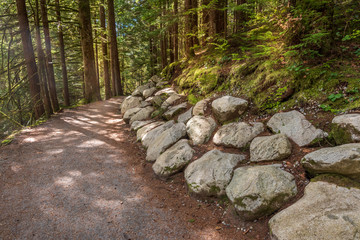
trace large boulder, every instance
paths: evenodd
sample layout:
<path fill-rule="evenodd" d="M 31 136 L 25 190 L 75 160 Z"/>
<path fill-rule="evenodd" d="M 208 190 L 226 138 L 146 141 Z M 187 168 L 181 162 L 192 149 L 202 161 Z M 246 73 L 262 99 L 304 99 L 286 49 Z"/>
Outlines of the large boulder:
<path fill-rule="evenodd" d="M 147 151 L 146 161 L 152 162 L 156 160 L 160 155 L 162 153 L 168 148 L 186 135 L 186 128 L 185 124 L 181 123 L 176 123 L 170 128 L 161 133 L 153 142 L 149 144 Z"/>
<path fill-rule="evenodd" d="M 192 114 L 193 107 L 190 108 L 190 109 L 183 113 L 178 116 L 177 122 L 181 122 L 185 124 L 191 119 L 193 115 Z"/>
<path fill-rule="evenodd" d="M 145 101 L 150 103 L 154 106 L 156 107 L 160 107 L 164 101 L 165 100 L 162 96 L 158 95 L 159 96 L 153 96 L 146 99 Z"/>
<path fill-rule="evenodd" d="M 142 97 L 139 97 L 129 96 L 125 98 L 120 107 L 121 111 L 121 114 L 123 114 L 129 109 L 134 108 L 140 106 L 142 101 Z"/>
<path fill-rule="evenodd" d="M 160 76 L 154 75 L 148 80 L 154 82 L 154 83 L 158 83 L 159 82 L 163 79 L 159 77 Z"/>
<path fill-rule="evenodd" d="M 175 116 L 182 110 L 187 108 L 187 103 L 185 102 L 180 104 L 169 108 L 163 115 L 167 120 L 169 120 Z"/>
<path fill-rule="evenodd" d="M 137 141 L 142 141 L 143 137 L 149 132 L 154 129 L 164 124 L 166 122 L 160 121 L 156 121 L 158 122 L 154 122 L 144 126 L 137 130 Z"/>
<path fill-rule="evenodd" d="M 271 161 L 282 160 L 290 156 L 292 147 L 290 142 L 287 137 L 283 134 L 275 134 L 277 135 L 257 137 L 252 140 L 250 147 L 250 162 Z"/>
<path fill-rule="evenodd" d="M 132 117 L 138 112 L 143 109 L 139 107 L 135 107 L 137 108 L 133 108 L 129 109 L 125 112 L 123 116 L 123 120 L 127 123 L 129 123 L 129 122 L 131 118 Z"/>
<path fill-rule="evenodd" d="M 148 119 L 151 115 L 151 114 L 155 109 L 154 107 L 150 106 L 143 108 L 131 117 L 129 123 L 131 124 L 135 121 L 140 121 Z"/>
<path fill-rule="evenodd" d="M 225 194 L 225 189 L 229 183 L 233 175 L 233 168 L 239 163 L 245 161 L 245 155 L 224 153 L 218 150 L 211 150 L 205 154 L 199 159 L 189 164 L 185 171 L 185 177 L 188 187 L 189 191 L 196 194 L 204 196 L 220 196 Z"/>
<path fill-rule="evenodd" d="M 139 107 L 144 108 L 148 106 L 149 106 L 153 105 L 151 103 L 146 101 L 142 101 Z"/>
<path fill-rule="evenodd" d="M 293 111 L 275 114 L 268 122 L 267 125 L 273 132 L 278 133 L 282 133 L 294 141 L 300 147 L 309 145 L 313 143 L 317 140 L 321 139 L 327 136 L 327 133 L 326 133 L 320 129 L 316 129 L 308 120 L 306 120 L 305 116 L 299 112 L 295 110 Z"/>
<path fill-rule="evenodd" d="M 332 183 L 318 181 L 316 182 L 311 182 L 306 186 L 304 196 L 298 201 L 292 205 L 278 213 L 270 219 L 269 224 L 271 239 L 276 240 L 356 240 L 360 239 L 360 189 L 347 187 L 342 187 Z"/>
<path fill-rule="evenodd" d="M 186 139 L 182 139 L 168 149 L 158 157 L 152 167 L 156 175 L 157 175 L 163 178 L 166 178 L 176 173 L 181 171 L 191 160 L 195 151 L 191 148 Z"/>
<path fill-rule="evenodd" d="M 243 99 L 230 96 L 224 96 L 213 101 L 212 104 L 212 110 L 215 116 L 219 122 L 224 122 L 232 120 L 240 116 L 246 110 L 248 106 L 248 102 L 247 101 Z"/>
<path fill-rule="evenodd" d="M 217 125 L 214 119 L 210 117 L 199 116 L 195 116 L 189 120 L 186 125 L 187 134 L 192 141 L 192 145 L 197 145 L 205 143 L 210 140 L 211 137 Z"/>
<path fill-rule="evenodd" d="M 146 147 L 146 148 L 155 141 L 155 139 L 159 136 L 166 130 L 172 127 L 175 123 L 173 120 L 171 120 L 153 129 L 152 129 L 143 135 L 141 139 L 142 145 Z M 139 131 L 142 130 L 141 128 Z"/>
<path fill-rule="evenodd" d="M 196 103 L 194 107 L 193 108 L 193 112 L 192 112 L 194 116 L 201 115 L 199 116 L 204 116 L 205 114 L 206 108 L 207 110 L 207 105 L 210 101 L 210 99 L 204 99 Z"/>
<path fill-rule="evenodd" d="M 304 158 L 300 161 L 305 169 L 312 174 L 323 173 L 334 173 L 344 175 L 355 179 L 360 180 L 360 143 L 353 143 L 351 144 L 347 144 L 335 147 L 323 148 L 308 154 L 304 156 Z"/>
<path fill-rule="evenodd" d="M 161 108 L 161 109 L 165 109 L 164 110 L 168 108 L 169 106 L 173 105 L 173 103 L 181 99 L 180 95 L 176 94 L 173 94 L 169 97 L 162 103 Z"/>
<path fill-rule="evenodd" d="M 337 142 L 359 142 L 360 140 L 360 114 L 346 114 L 344 115 L 336 116 L 332 121 L 333 124 L 336 125 L 335 134 L 333 134 L 333 136 Z M 343 138 L 349 138 L 347 139 L 341 139 Z"/>
<path fill-rule="evenodd" d="M 295 182 L 294 176 L 287 172 L 280 169 L 281 165 L 267 165 L 261 166 L 242 167 L 235 170 L 234 175 L 230 183 L 226 189 L 226 193 L 228 197 L 233 204 L 240 217 L 246 220 L 254 220 L 261 217 L 269 215 L 279 209 L 288 200 L 297 194 L 297 188 Z"/>
<path fill-rule="evenodd" d="M 163 89 L 155 93 L 155 96 L 159 96 L 164 95 L 169 96 L 175 94 L 177 94 L 174 90 L 173 88 L 166 88 L 164 89 Z"/>
<path fill-rule="evenodd" d="M 154 83 L 150 81 L 150 82 L 147 83 L 136 88 L 132 94 L 132 96 L 142 96 L 143 91 L 150 88 L 154 87 L 155 85 Z"/>
<path fill-rule="evenodd" d="M 250 124 L 243 122 L 237 123 L 232 123 L 222 126 L 216 133 L 213 138 L 213 142 L 218 145 L 222 145 L 228 147 L 234 147 L 239 148 L 246 147 L 246 145 L 250 143 L 251 140 L 264 131 L 264 126 L 262 123 L 258 122 Z"/>
<path fill-rule="evenodd" d="M 131 125 L 131 130 L 136 131 L 141 128 L 151 123 L 156 122 L 153 120 L 147 120 L 145 121 L 134 121 Z"/>
<path fill-rule="evenodd" d="M 145 99 L 153 95 L 156 91 L 157 90 L 156 87 L 151 87 L 153 88 L 146 89 L 142 92 L 142 96 L 143 95 Z"/>

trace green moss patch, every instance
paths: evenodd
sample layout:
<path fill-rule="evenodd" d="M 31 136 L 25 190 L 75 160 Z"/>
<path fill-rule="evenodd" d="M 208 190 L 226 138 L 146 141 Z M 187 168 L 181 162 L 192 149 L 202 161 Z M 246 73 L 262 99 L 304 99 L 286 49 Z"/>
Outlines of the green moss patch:
<path fill-rule="evenodd" d="M 346 177 L 340 175 L 334 174 L 321 174 L 312 179 L 311 178 L 311 182 L 316 182 L 320 181 L 335 184 L 338 186 L 349 188 L 355 188 L 360 189 L 360 183 L 352 180 Z"/>

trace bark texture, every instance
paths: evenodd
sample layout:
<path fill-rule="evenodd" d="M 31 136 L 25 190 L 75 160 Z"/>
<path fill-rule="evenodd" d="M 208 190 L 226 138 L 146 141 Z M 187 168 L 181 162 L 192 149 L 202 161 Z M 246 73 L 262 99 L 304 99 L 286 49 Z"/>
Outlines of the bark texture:
<path fill-rule="evenodd" d="M 40 0 L 40 6 L 43 25 L 43 28 L 45 40 L 45 55 L 48 77 L 48 84 L 51 102 L 53 111 L 56 112 L 59 110 L 59 106 L 56 89 L 55 74 L 54 76 L 53 61 L 51 51 L 51 43 L 49 26 L 48 19 L 46 3 L 46 0 Z"/>
<path fill-rule="evenodd" d="M 112 0 L 108 0 L 108 16 L 109 20 L 108 20 L 110 39 L 111 62 L 112 77 L 113 87 L 113 95 L 123 95 L 123 91 L 121 83 L 120 66 L 118 52 L 116 33 L 115 17 L 114 10 L 114 1 Z"/>
<path fill-rule="evenodd" d="M 17 12 L 18 17 L 21 36 L 23 48 L 23 52 L 25 60 L 27 70 L 30 86 L 30 92 L 32 101 L 34 108 L 34 114 L 36 119 L 41 117 L 45 111 L 44 110 L 43 103 L 41 99 L 41 92 L 39 83 L 39 79 L 36 62 L 35 61 L 35 57 L 31 39 L 31 34 L 30 34 L 28 18 L 26 9 L 25 0 L 16 0 Z"/>
<path fill-rule="evenodd" d="M 90 102 L 98 100 L 101 100 L 100 93 L 97 82 L 94 53 L 92 32 L 91 17 L 89 0 L 79 0 L 79 9 L 80 27 L 81 27 L 80 31 L 82 51 L 83 56 L 84 68 L 84 87 L 85 92 L 84 96 L 86 101 Z"/>

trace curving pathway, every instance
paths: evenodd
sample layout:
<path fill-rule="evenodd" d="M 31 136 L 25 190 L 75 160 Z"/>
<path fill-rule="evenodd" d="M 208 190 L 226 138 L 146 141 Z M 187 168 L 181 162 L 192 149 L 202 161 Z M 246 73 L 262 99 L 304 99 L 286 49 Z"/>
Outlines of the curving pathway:
<path fill-rule="evenodd" d="M 233 239 L 238 238 L 236 229 L 215 228 L 219 223 L 218 208 L 199 203 L 194 199 L 188 197 L 185 189 L 156 179 L 151 175 L 142 174 L 150 167 L 139 165 L 145 159 L 144 154 L 137 144 L 131 143 L 132 138 L 121 118 L 118 110 L 122 97 L 106 101 L 98 102 L 70 110 L 66 110 L 38 127 L 24 130 L 10 145 L 0 148 L 0 239 Z"/>

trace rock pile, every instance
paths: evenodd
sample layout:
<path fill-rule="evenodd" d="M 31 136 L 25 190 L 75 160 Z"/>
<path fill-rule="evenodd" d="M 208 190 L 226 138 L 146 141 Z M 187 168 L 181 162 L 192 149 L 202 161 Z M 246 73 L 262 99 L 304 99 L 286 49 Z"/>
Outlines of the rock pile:
<path fill-rule="evenodd" d="M 329 136 L 327 133 L 311 124 L 304 115 L 297 111 L 284 112 L 275 114 L 267 123 L 241 121 L 241 115 L 248 109 L 248 101 L 231 96 L 226 96 L 216 99 L 204 99 L 192 107 L 185 101 L 185 97 L 179 94 L 171 87 L 163 88 L 168 84 L 159 77 L 153 77 L 144 85 L 137 87 L 133 94 L 124 100 L 120 108 L 125 122 L 131 124 L 131 129 L 137 132 L 137 138 L 147 150 L 146 160 L 154 163 L 152 167 L 155 174 L 161 178 L 167 178 L 184 170 L 184 177 L 189 191 L 194 195 L 204 197 L 218 197 L 226 195 L 234 206 L 240 218 L 247 220 L 253 220 L 276 213 L 269 222 L 272 239 L 360 239 L 360 188 L 354 187 L 348 188 L 337 182 L 327 182 L 334 176 L 341 176 L 344 182 L 360 181 L 360 143 L 355 143 L 360 141 L 360 114 L 348 114 L 335 117 L 332 122 L 336 130 L 348 135 L 351 143 L 329 148 L 322 148 L 305 155 L 300 162 L 310 176 L 325 174 L 321 179 L 306 186 L 304 196 L 289 207 L 277 212 L 296 196 L 298 191 L 294 175 L 275 162 L 284 161 L 291 156 L 294 143 L 299 147 L 310 146 Z M 208 142 L 215 148 L 194 160 L 194 147 Z M 245 154 L 226 153 L 228 147 L 250 152 L 248 160 Z M 269 136 L 265 126 L 275 134 Z M 220 151 L 215 146 L 227 147 Z"/>

